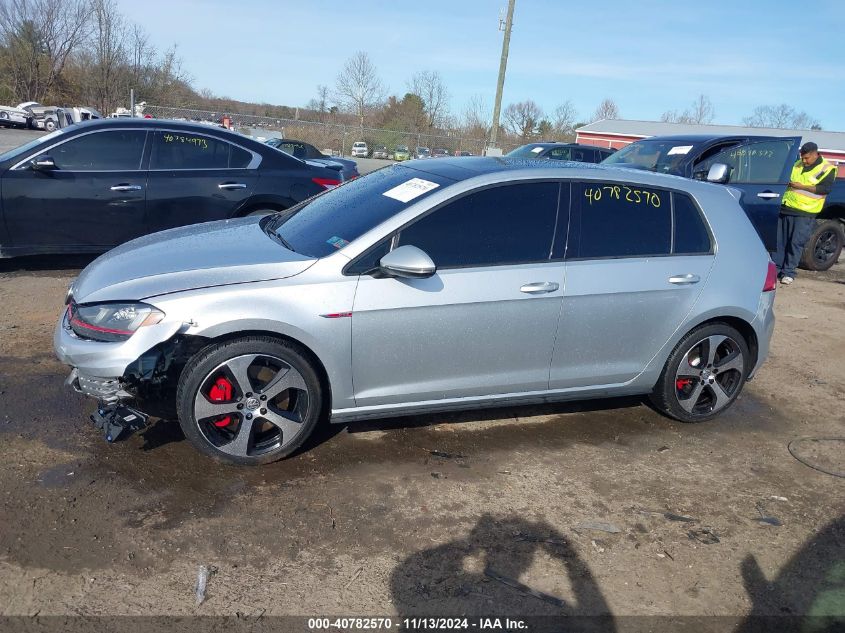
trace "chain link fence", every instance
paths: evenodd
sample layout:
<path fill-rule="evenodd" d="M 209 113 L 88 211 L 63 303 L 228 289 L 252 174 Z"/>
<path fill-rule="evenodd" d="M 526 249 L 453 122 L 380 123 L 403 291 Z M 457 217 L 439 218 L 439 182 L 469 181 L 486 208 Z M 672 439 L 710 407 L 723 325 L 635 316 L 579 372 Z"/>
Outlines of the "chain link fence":
<path fill-rule="evenodd" d="M 456 152 L 469 152 L 474 155 L 482 155 L 486 140 L 461 136 L 458 132 L 442 134 L 414 134 L 378 128 L 363 128 L 364 138 L 360 138 L 360 126 L 251 115 L 152 105 L 146 105 L 144 112 L 156 118 L 182 120 L 212 124 L 221 124 L 223 117 L 228 117 L 236 130 L 262 140 L 272 137 L 300 140 L 311 144 L 323 151 L 335 155 L 349 155 L 352 143 L 362 140 L 366 142 L 371 152 L 375 146 L 385 145 L 391 154 L 397 146 L 405 145 L 413 152 L 415 147 L 444 148 L 453 156 Z"/>

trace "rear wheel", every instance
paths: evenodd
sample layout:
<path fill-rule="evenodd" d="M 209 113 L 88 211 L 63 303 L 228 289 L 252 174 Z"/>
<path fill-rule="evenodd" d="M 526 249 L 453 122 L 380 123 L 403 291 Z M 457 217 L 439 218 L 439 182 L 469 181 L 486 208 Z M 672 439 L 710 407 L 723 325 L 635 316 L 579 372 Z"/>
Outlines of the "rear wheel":
<path fill-rule="evenodd" d="M 51 119 L 47 119 L 44 123 L 44 127 L 46 131 L 51 132 L 55 130 L 57 126 L 56 127 L 56 122 Z"/>
<path fill-rule="evenodd" d="M 715 323 L 697 328 L 686 335 L 669 356 L 663 371 L 650 397 L 652 402 L 661 412 L 682 422 L 697 422 L 709 420 L 729 408 L 740 394 L 750 369 L 750 355 L 746 341 L 736 329 L 724 323 Z"/>
<path fill-rule="evenodd" d="M 246 465 L 266 464 L 288 456 L 303 444 L 316 426 L 322 407 L 322 388 L 317 374 L 303 352 L 294 344 L 269 337 L 251 336 L 212 345 L 199 352 L 189 361 L 181 375 L 177 392 L 177 402 L 180 424 L 186 436 L 198 450 L 216 459 Z"/>
<path fill-rule="evenodd" d="M 807 270 L 820 271 L 828 270 L 836 263 L 845 243 L 845 234 L 841 223 L 837 219 L 818 222 L 805 247 L 801 261 L 801 266 Z"/>

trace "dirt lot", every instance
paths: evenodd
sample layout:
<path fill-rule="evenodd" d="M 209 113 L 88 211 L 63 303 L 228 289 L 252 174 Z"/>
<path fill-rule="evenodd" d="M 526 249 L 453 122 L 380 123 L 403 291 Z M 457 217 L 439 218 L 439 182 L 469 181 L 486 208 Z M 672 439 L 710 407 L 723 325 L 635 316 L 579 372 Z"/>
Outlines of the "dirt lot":
<path fill-rule="evenodd" d="M 86 421 L 93 404 L 63 387 L 66 370 L 52 357 L 51 332 L 67 286 L 85 260 L 36 259 L 0 262 L 0 614 L 340 614 L 477 613 L 482 615 L 575 613 L 725 615 L 802 613 L 845 608 L 830 569 L 845 558 L 845 481 L 810 469 L 791 457 L 786 444 L 798 437 L 843 436 L 845 389 L 845 265 L 827 274 L 807 274 L 777 294 L 778 323 L 771 359 L 731 412 L 710 423 L 686 427 L 665 419 L 637 400 L 616 400 L 391 420 L 325 430 L 302 453 L 281 463 L 253 470 L 216 465 L 194 452 L 173 423 L 161 422 L 126 442 L 108 446 Z M 199 565 L 215 566 L 204 605 L 194 606 L 194 583 Z M 845 470 L 842 449 L 824 445 L 816 452 L 829 469 Z M 528 595 L 524 587 L 547 594 L 546 598 Z"/>
<path fill-rule="evenodd" d="M 301 453 L 281 463 L 252 470 L 217 465 L 192 451 L 174 423 L 161 421 L 125 442 L 109 446 L 87 421 L 93 403 L 63 387 L 66 369 L 53 358 L 51 336 L 66 288 L 87 259 L 43 258 L 0 261 L 0 615 L 151 614 L 305 615 L 510 614 L 716 615 L 845 613 L 845 481 L 811 469 L 792 458 L 786 447 L 795 438 L 845 436 L 845 263 L 824 274 L 803 273 L 795 285 L 777 292 L 778 322 L 770 360 L 730 412 L 713 422 L 685 427 L 660 416 L 637 398 L 399 419 L 325 429 Z M 829 470 L 845 471 L 843 443 L 827 442 L 803 449 Z M 195 607 L 194 586 L 199 565 L 214 566 L 205 603 Z"/>

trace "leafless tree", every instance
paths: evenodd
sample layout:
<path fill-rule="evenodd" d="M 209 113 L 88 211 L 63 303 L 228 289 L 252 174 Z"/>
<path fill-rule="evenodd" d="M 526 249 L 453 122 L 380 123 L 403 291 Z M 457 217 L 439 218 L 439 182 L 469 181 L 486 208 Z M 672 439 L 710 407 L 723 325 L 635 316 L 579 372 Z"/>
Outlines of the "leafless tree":
<path fill-rule="evenodd" d="M 126 51 L 127 31 L 123 16 L 117 11 L 114 0 L 94 0 L 92 4 L 93 8 L 93 54 L 94 93 L 98 109 L 103 113 L 107 113 L 117 106 L 119 97 L 125 92 L 125 72 L 128 68 Z"/>
<path fill-rule="evenodd" d="M 90 3 L 85 0 L 0 0 L 0 43 L 6 52 L 7 71 L 11 76 L 11 83 L 15 91 L 22 100 L 42 100 L 51 90 L 64 69 L 69 57 L 85 39 L 91 11 Z"/>
<path fill-rule="evenodd" d="M 491 112 L 490 107 L 483 95 L 479 94 L 474 94 L 469 100 L 464 108 L 462 121 L 465 128 L 480 128 L 485 129 L 489 127 L 491 122 Z"/>
<path fill-rule="evenodd" d="M 128 36 L 129 44 L 130 82 L 136 88 L 142 76 L 142 72 L 145 67 L 150 65 L 155 54 L 155 49 L 151 46 L 148 35 L 143 28 L 134 23 L 130 28 Z"/>
<path fill-rule="evenodd" d="M 335 88 L 337 100 L 346 108 L 352 112 L 359 118 L 360 130 L 360 138 L 363 138 L 364 119 L 368 110 L 384 99 L 384 88 L 374 65 L 366 52 L 358 51 L 347 61 L 337 78 Z"/>
<path fill-rule="evenodd" d="M 320 121 L 324 121 L 326 115 L 329 111 L 330 91 L 327 85 L 317 85 L 317 97 L 312 99 L 307 103 L 306 108 L 317 113 L 317 115 Z"/>
<path fill-rule="evenodd" d="M 554 134 L 559 137 L 568 139 L 575 136 L 574 128 L 577 118 L 577 114 L 573 104 L 569 99 L 556 108 L 553 115 L 552 125 Z"/>
<path fill-rule="evenodd" d="M 422 99 L 427 119 L 427 125 L 429 129 L 442 126 L 448 115 L 447 109 L 449 98 L 449 92 L 439 72 L 426 70 L 418 72 L 414 75 L 408 85 L 410 92 L 417 95 Z"/>
<path fill-rule="evenodd" d="M 708 124 L 712 122 L 715 114 L 715 110 L 711 101 L 706 95 L 702 94 L 692 103 L 692 107 L 681 112 L 674 110 L 664 112 L 661 117 L 661 121 L 668 122 L 695 124 Z"/>
<path fill-rule="evenodd" d="M 511 133 L 517 135 L 524 141 L 529 140 L 536 132 L 538 126 L 543 117 L 542 109 L 531 99 L 508 105 L 504 112 L 505 125 Z"/>
<path fill-rule="evenodd" d="M 767 106 L 759 106 L 755 108 L 750 116 L 743 119 L 744 124 L 751 127 L 762 127 L 796 129 L 821 129 L 819 122 L 804 111 L 799 111 L 785 103 L 779 105 Z"/>
<path fill-rule="evenodd" d="M 621 115 L 617 105 L 611 98 L 605 98 L 597 108 L 593 115 L 592 120 L 593 122 L 601 120 L 610 120 L 619 119 Z"/>

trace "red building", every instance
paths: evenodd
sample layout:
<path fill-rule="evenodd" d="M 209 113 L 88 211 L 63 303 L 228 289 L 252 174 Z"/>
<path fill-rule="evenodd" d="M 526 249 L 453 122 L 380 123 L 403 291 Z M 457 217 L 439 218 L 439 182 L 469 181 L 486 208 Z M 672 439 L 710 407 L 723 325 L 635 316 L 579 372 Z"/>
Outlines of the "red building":
<path fill-rule="evenodd" d="M 601 120 L 576 129 L 576 142 L 583 144 L 617 149 L 638 140 L 654 136 L 703 134 L 718 135 L 737 135 L 796 136 L 802 137 L 802 142 L 813 141 L 819 146 L 820 152 L 825 158 L 843 167 L 838 170 L 838 177 L 845 177 L 845 133 L 813 130 L 797 130 L 719 125 L 706 125 L 660 122 L 624 120 Z"/>

